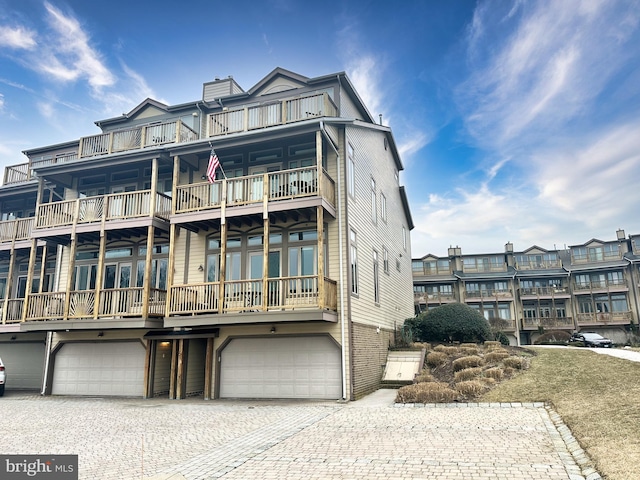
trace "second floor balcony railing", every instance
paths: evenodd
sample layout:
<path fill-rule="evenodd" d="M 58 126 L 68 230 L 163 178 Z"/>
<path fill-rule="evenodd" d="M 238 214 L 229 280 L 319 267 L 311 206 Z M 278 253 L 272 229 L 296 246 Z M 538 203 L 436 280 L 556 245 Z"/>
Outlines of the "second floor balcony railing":
<path fill-rule="evenodd" d="M 492 289 L 469 290 L 464 292 L 467 298 L 484 298 L 507 297 L 512 297 L 512 293 L 511 289 L 500 289 L 490 288 Z"/>
<path fill-rule="evenodd" d="M 79 150 L 80 158 L 104 155 L 171 143 L 182 143 L 198 139 L 198 133 L 179 120 L 175 121 L 136 127 L 128 129 L 100 134 L 81 138 Z"/>
<path fill-rule="evenodd" d="M 292 277 L 271 278 L 267 280 L 266 296 L 263 287 L 262 279 L 250 280 L 237 280 L 225 282 L 223 298 L 220 302 L 220 282 L 207 282 L 172 286 L 169 293 L 169 315 L 189 315 L 209 313 L 257 312 L 273 309 L 324 308 L 335 311 L 337 307 L 337 285 L 334 281 L 324 277 L 324 297 L 319 299 L 319 276 L 298 276 Z"/>
<path fill-rule="evenodd" d="M 632 321 L 633 317 L 631 310 L 624 312 L 614 312 L 592 313 L 579 313 L 577 317 L 578 326 L 598 324 L 622 324 L 620 325 L 628 324 Z"/>
<path fill-rule="evenodd" d="M 209 133 L 210 137 L 242 132 L 320 117 L 337 115 L 337 108 L 330 96 L 326 93 L 321 93 L 255 106 L 245 106 L 226 110 L 209 115 Z"/>
<path fill-rule="evenodd" d="M 29 218 L 22 218 L 4 221 L 0 221 L 0 243 L 4 243 L 30 239 L 32 230 L 35 220 L 32 216 Z"/>
<path fill-rule="evenodd" d="M 24 299 L 0 299 L 0 318 L 2 323 L 6 324 L 17 323 L 21 321 L 23 312 Z"/>
<path fill-rule="evenodd" d="M 151 190 L 143 190 L 141 191 L 118 193 L 92 197 L 88 197 L 44 204 L 39 204 L 36 217 L 37 221 L 35 228 L 39 229 L 87 223 L 154 216 L 168 221 L 171 208 L 171 199 L 162 193 L 156 193 L 155 211 L 151 213 Z"/>
<path fill-rule="evenodd" d="M 430 292 L 414 292 L 414 302 L 423 303 L 437 303 L 450 302 L 455 301 L 455 297 L 454 293 Z"/>
<path fill-rule="evenodd" d="M 276 201 L 302 197 L 315 196 L 321 194 L 330 204 L 335 205 L 335 183 L 324 170 L 319 183 L 316 167 L 294 169 L 220 180 L 213 183 L 206 182 L 195 184 L 177 186 L 176 213 L 184 213 L 221 207 L 224 198 L 227 206 L 242 205 L 263 202 L 266 195 L 268 201 Z"/>
<path fill-rule="evenodd" d="M 522 328 L 530 330 L 540 328 L 538 327 L 549 328 L 574 329 L 574 324 L 572 317 L 528 317 L 523 319 L 522 320 Z"/>

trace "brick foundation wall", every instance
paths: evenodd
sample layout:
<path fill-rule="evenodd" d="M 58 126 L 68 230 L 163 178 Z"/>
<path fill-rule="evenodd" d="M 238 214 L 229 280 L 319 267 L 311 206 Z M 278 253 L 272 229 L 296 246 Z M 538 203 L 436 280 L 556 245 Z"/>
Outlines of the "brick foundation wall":
<path fill-rule="evenodd" d="M 387 358 L 388 347 L 393 344 L 394 336 L 394 331 L 381 329 L 378 334 L 376 327 L 354 323 L 352 325 L 352 338 L 353 360 L 352 368 L 353 382 L 353 399 L 355 400 L 378 389 L 380 384 Z"/>

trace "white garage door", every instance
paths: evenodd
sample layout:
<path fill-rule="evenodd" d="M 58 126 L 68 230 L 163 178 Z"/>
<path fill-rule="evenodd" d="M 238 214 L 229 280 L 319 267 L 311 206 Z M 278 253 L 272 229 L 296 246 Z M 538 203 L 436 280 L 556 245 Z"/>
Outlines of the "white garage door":
<path fill-rule="evenodd" d="M 0 344 L 0 357 L 5 365 L 7 376 L 6 389 L 40 389 L 42 386 L 45 346 L 43 342 L 36 343 L 22 343 Z"/>
<path fill-rule="evenodd" d="M 144 391 L 144 374 L 145 348 L 138 342 L 105 342 L 103 343 L 74 343 L 64 344 L 56 354 L 54 366 L 52 393 L 58 395 L 132 396 L 142 396 Z"/>
<path fill-rule="evenodd" d="M 220 396 L 224 398 L 292 398 L 337 399 L 341 397 L 341 365 L 339 348 L 329 337 L 284 337 L 282 338 L 264 338 L 234 339 L 222 350 L 221 361 Z"/>

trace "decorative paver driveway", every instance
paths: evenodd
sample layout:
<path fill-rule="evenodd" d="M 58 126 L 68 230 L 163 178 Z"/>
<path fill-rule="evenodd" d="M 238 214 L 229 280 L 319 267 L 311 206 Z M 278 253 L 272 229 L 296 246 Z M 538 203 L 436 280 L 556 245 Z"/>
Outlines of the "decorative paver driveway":
<path fill-rule="evenodd" d="M 517 405 L 468 404 L 399 406 L 393 404 L 393 392 L 379 392 L 368 399 L 346 404 L 327 402 L 187 401 L 45 397 L 9 393 L 0 400 L 4 419 L 0 428 L 0 452 L 4 454 L 78 454 L 80 479 L 244 479 L 503 479 L 507 480 L 600 478 L 596 472 L 588 468 L 588 461 L 558 417 L 541 404 Z"/>

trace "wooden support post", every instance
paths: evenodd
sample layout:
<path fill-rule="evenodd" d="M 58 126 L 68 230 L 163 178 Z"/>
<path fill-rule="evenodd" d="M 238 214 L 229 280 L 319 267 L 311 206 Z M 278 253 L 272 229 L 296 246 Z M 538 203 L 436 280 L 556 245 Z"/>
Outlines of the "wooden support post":
<path fill-rule="evenodd" d="M 262 291 L 262 310 L 266 312 L 268 310 L 269 302 L 269 285 L 268 281 L 269 275 L 269 248 L 270 244 L 269 242 L 270 228 L 268 216 L 263 221 L 264 226 L 263 253 L 263 268 Z"/>
<path fill-rule="evenodd" d="M 178 348 L 178 344 L 179 340 L 173 338 L 172 343 L 170 378 L 169 399 L 176 399 L 176 390 L 177 368 Z"/>
<path fill-rule="evenodd" d="M 322 195 L 322 190 L 321 186 L 323 182 L 323 166 L 322 162 L 323 156 L 323 140 L 321 131 L 316 131 L 316 145 L 317 175 L 317 186 L 316 193 L 320 198 Z"/>
<path fill-rule="evenodd" d="M 149 339 L 147 341 L 146 349 L 144 377 L 144 393 L 143 398 L 145 399 L 149 398 L 153 396 L 153 374 L 155 367 L 155 351 L 157 347 L 157 341 Z"/>
<path fill-rule="evenodd" d="M 186 361 L 185 356 L 186 355 L 185 340 L 183 339 L 178 339 L 178 349 L 176 374 L 176 399 L 183 399 L 185 395 L 184 388 L 185 381 L 186 377 L 185 372 Z"/>
<path fill-rule="evenodd" d="M 8 300 L 13 298 L 13 279 L 15 263 L 15 249 L 12 248 L 10 252 L 9 266 L 8 273 L 6 289 L 5 294 L 5 300 L 3 309 L 2 314 L 2 323 L 5 324 L 8 310 L 8 306 L 9 304 Z"/>
<path fill-rule="evenodd" d="M 220 257 L 218 277 L 219 277 L 219 290 L 218 309 L 218 313 L 224 313 L 225 309 L 225 291 L 226 269 L 226 252 L 227 230 L 226 222 L 221 224 L 220 241 Z M 224 219 L 220 220 L 224 222 Z"/>
<path fill-rule="evenodd" d="M 38 293 L 43 293 L 45 274 L 46 274 L 47 252 L 47 244 L 43 245 L 42 255 L 41 268 L 40 273 L 40 277 L 38 289 Z"/>
<path fill-rule="evenodd" d="M 33 238 L 31 243 L 31 247 L 29 261 L 27 277 L 27 281 L 23 306 L 22 317 L 22 322 L 26 321 L 28 311 L 28 307 L 29 297 L 31 293 L 31 287 L 33 280 L 33 271 L 35 267 L 35 263 L 37 255 L 37 239 Z"/>
<path fill-rule="evenodd" d="M 94 310 L 93 318 L 96 319 L 99 317 L 100 309 L 100 298 L 102 293 L 103 283 L 103 278 L 105 265 L 106 245 L 106 233 L 103 227 L 100 233 L 100 238 L 97 270 L 96 275 Z"/>
<path fill-rule="evenodd" d="M 212 396 L 212 374 L 213 370 L 214 346 L 214 338 L 210 336 L 207 340 L 205 358 L 205 372 L 204 395 L 204 400 L 211 400 Z"/>
<path fill-rule="evenodd" d="M 149 215 L 152 218 L 154 218 L 156 212 L 157 194 L 157 188 L 158 166 L 158 158 L 153 158 L 152 163 L 151 179 L 150 196 L 150 200 L 149 204 L 150 208 Z"/>
<path fill-rule="evenodd" d="M 148 318 L 149 308 L 149 304 L 151 300 L 151 286 L 155 279 L 151 279 L 152 269 L 152 265 L 154 242 L 154 234 L 155 228 L 153 225 L 149 225 L 147 234 L 146 255 L 142 296 L 142 310 L 141 314 L 143 319 Z"/>
<path fill-rule="evenodd" d="M 325 297 L 325 271 L 324 265 L 325 261 L 324 248 L 324 222 L 323 213 L 324 211 L 322 206 L 317 206 L 317 213 L 316 217 L 317 225 L 318 249 L 318 264 L 317 268 L 318 276 L 318 305 L 320 309 L 324 309 Z"/>
<path fill-rule="evenodd" d="M 77 241 L 77 235 L 76 230 L 79 213 L 79 201 L 76 200 L 75 204 L 73 221 L 71 235 L 69 266 L 66 286 L 63 319 L 67 320 L 69 316 L 71 295 L 70 294 L 73 289 L 73 282 L 76 257 Z"/>

